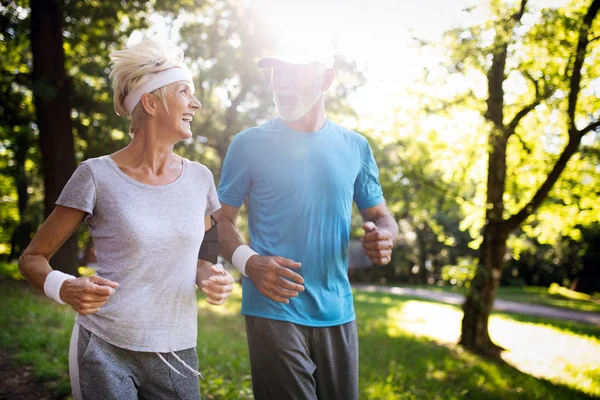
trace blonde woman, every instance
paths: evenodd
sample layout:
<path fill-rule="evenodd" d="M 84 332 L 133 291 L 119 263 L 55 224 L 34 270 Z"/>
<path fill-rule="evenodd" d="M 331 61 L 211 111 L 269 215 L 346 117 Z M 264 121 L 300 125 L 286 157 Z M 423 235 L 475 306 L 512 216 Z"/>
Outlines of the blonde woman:
<path fill-rule="evenodd" d="M 211 172 L 203 165 L 180 157 L 172 151 L 176 143 L 191 136 L 190 124 L 201 103 L 194 97 L 194 85 L 181 51 L 151 40 L 111 53 L 115 111 L 131 119 L 131 143 L 116 153 L 85 161 L 76 170 L 57 201 L 55 209 L 45 222 L 19 261 L 20 271 L 34 287 L 60 303 L 69 305 L 78 313 L 72 334 L 69 361 L 74 399 L 199 399 L 197 341 L 197 314 L 195 283 L 208 295 L 208 302 L 216 305 L 224 302 L 232 291 L 233 279 L 222 267 L 196 261 L 205 230 L 210 227 L 210 216 L 220 208 Z M 97 276 L 76 278 L 52 269 L 48 260 L 84 220 L 88 223 L 95 245 L 98 261 Z"/>

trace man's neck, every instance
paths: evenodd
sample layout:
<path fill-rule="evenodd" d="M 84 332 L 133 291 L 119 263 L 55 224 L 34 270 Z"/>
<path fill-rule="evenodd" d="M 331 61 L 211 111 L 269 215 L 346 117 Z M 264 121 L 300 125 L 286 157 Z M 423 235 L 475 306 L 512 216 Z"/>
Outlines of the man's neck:
<path fill-rule="evenodd" d="M 327 119 L 324 108 L 324 102 L 322 98 L 321 100 L 316 102 L 303 117 L 295 121 L 283 121 L 287 126 L 292 129 L 301 132 L 307 132 L 305 133 L 315 132 L 321 129 L 326 123 Z"/>

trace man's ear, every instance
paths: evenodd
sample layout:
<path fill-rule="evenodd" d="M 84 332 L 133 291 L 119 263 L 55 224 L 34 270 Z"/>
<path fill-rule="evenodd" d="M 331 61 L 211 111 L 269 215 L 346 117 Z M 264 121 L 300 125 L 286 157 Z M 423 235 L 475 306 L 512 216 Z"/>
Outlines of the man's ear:
<path fill-rule="evenodd" d="M 153 95 L 149 93 L 144 93 L 146 94 L 143 94 L 140 101 L 142 106 L 148 115 L 156 116 L 157 108 L 157 101 L 156 96 Z"/>
<path fill-rule="evenodd" d="M 327 91 L 331 86 L 335 77 L 335 70 L 332 68 L 328 68 L 324 70 L 323 79 L 322 91 Z"/>

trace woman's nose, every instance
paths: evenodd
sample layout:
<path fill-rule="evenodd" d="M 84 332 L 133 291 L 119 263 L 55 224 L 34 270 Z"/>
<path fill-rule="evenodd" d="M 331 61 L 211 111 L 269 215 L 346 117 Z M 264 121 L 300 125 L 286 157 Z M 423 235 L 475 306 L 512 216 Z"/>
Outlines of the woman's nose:
<path fill-rule="evenodd" d="M 196 110 L 200 109 L 202 107 L 200 102 L 195 96 L 191 96 L 193 97 L 192 104 L 191 106 Z"/>

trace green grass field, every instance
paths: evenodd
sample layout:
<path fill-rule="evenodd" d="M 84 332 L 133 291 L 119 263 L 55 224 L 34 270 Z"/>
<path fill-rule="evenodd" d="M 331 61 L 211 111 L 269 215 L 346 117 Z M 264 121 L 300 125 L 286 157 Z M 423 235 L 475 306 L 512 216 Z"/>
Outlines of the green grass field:
<path fill-rule="evenodd" d="M 578 324 L 504 314 L 493 315 L 490 324 L 492 339 L 508 350 L 503 354 L 504 361 L 496 362 L 480 358 L 455 346 L 459 333 L 461 313 L 459 308 L 414 298 L 359 292 L 355 296 L 360 342 L 360 399 L 557 399 L 590 399 L 600 397 L 600 328 Z M 53 391 L 66 397 L 70 391 L 67 368 L 68 343 L 74 315 L 71 309 L 54 303 L 31 289 L 24 283 L 0 274 L 0 298 L 3 308 L 0 318 L 0 347 L 10 351 L 16 363 L 33 364 L 37 377 Z M 202 295 L 198 294 L 199 316 L 198 350 L 201 368 L 206 380 L 200 382 L 204 399 L 252 399 L 252 393 L 244 326 L 240 311 L 241 290 L 238 286 L 226 306 L 214 307 L 205 302 Z"/>

